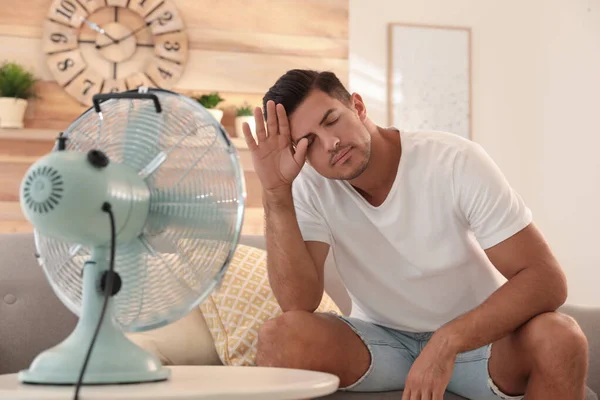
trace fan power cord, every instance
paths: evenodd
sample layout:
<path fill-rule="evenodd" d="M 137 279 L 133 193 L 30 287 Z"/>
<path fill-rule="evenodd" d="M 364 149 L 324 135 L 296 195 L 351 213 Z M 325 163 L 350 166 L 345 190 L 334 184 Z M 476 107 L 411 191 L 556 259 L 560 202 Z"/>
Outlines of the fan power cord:
<path fill-rule="evenodd" d="M 102 206 L 102 211 L 108 213 L 111 227 L 111 244 L 109 272 L 106 286 L 104 292 L 105 297 L 99 320 L 83 364 L 80 373 L 75 389 L 74 400 L 79 400 L 79 393 L 82 383 L 84 374 L 88 364 L 91 354 L 105 315 L 109 299 L 110 299 L 113 287 L 114 277 L 114 265 L 116 245 L 116 231 L 114 214 L 110 203 L 106 202 Z"/>

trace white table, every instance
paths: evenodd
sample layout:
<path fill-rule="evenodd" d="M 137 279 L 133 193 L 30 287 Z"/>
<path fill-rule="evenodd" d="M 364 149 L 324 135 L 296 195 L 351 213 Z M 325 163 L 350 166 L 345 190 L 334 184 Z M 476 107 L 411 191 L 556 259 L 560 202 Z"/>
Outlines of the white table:
<path fill-rule="evenodd" d="M 79 393 L 79 400 L 100 399 L 104 400 L 157 399 L 162 400 L 209 399 L 279 400 L 312 399 L 327 395 L 336 391 L 339 386 L 339 378 L 331 374 L 303 370 L 257 367 L 207 366 L 171 366 L 172 374 L 170 379 L 162 382 L 135 384 L 91 386 L 83 386 Z M 74 386 L 53 386 L 22 384 L 18 381 L 17 374 L 0 375 L 0 399 L 27 400 L 44 400 L 49 399 L 71 400 L 74 395 Z"/>

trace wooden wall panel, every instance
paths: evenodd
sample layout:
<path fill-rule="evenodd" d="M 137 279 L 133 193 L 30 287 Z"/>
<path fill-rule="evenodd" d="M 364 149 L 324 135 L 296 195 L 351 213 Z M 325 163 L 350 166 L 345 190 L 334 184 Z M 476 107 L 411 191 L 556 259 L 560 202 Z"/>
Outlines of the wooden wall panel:
<path fill-rule="evenodd" d="M 310 68 L 335 71 L 346 84 L 348 77 L 348 0 L 224 0 L 220 1 L 198 0 L 173 0 L 184 17 L 190 41 L 189 59 L 183 75 L 172 90 L 186 94 L 201 94 L 218 90 L 227 101 L 219 106 L 226 109 L 222 123 L 228 132 L 234 137 L 234 107 L 247 103 L 253 106 L 261 105 L 262 96 L 281 74 L 291 68 Z M 73 99 L 56 84 L 47 66 L 41 43 L 41 29 L 51 0 L 27 0 L 27 6 L 15 6 L 11 0 L 0 0 L 0 60 L 15 60 L 29 67 L 40 80 L 38 87 L 40 98 L 31 102 L 26 118 L 26 127 L 38 129 L 63 129 L 87 108 Z M 101 23 L 106 16 L 99 12 L 96 23 Z M 84 28 L 82 35 L 90 34 Z"/>
<path fill-rule="evenodd" d="M 50 152 L 53 147 L 53 142 L 49 141 L 44 141 L 28 140 L 27 138 L 6 140 L 0 136 L 0 160 L 6 160 L 10 157 L 14 157 L 16 153 L 20 156 L 31 157 L 40 157 Z"/>
<path fill-rule="evenodd" d="M 62 130 L 67 128 L 71 122 L 89 108 L 73 101 L 69 95 L 60 88 L 58 84 L 54 82 L 43 81 L 38 83 L 36 87 L 39 98 L 31 100 L 25 116 L 25 128 Z M 250 93 L 237 93 L 220 91 L 221 97 L 226 99 L 218 106 L 225 111 L 221 123 L 228 133 L 233 137 L 239 136 L 235 131 L 235 107 L 247 104 L 253 107 L 262 105 L 262 94 Z M 188 96 L 198 96 L 211 92 L 204 90 L 189 90 L 184 89 L 176 91 Z"/>
<path fill-rule="evenodd" d="M 305 57 L 297 56 L 250 53 L 219 52 L 204 50 L 191 50 L 189 54 L 189 67 L 185 71 L 181 79 L 175 87 L 179 89 L 189 89 L 220 90 L 234 92 L 240 92 L 263 93 L 275 82 L 278 77 L 290 69 L 297 68 L 311 68 L 319 70 L 331 70 L 339 74 L 342 82 L 347 83 L 347 59 Z"/>
<path fill-rule="evenodd" d="M 347 83 L 347 59 L 292 55 L 233 51 L 221 51 L 190 49 L 189 58 L 182 76 L 174 86 L 174 90 L 216 90 L 234 92 L 262 93 L 268 89 L 280 75 L 293 68 L 310 68 L 320 70 L 330 70 L 338 73 L 342 82 Z M 42 53 L 41 38 L 23 38 L 4 35 L 0 37 L 1 59 L 17 60 L 28 68 L 42 81 L 54 81 L 53 77 L 47 65 L 46 56 Z"/>
<path fill-rule="evenodd" d="M 186 27 L 198 27 L 242 33 L 254 32 L 306 36 L 321 36 L 331 38 L 348 39 L 348 0 L 171 0 L 185 17 Z M 13 0 L 0 0 L 0 25 L 13 25 L 27 27 L 33 30 L 39 29 L 48 11 L 51 0 L 28 0 L 17 2 Z"/>
<path fill-rule="evenodd" d="M 12 0 L 0 0 L 0 8 L 2 11 L 0 14 L 0 25 L 18 26 L 21 29 L 29 28 L 30 29 L 37 29 L 41 31 L 41 22 L 45 17 L 52 0 L 29 0 L 16 2 Z"/>
<path fill-rule="evenodd" d="M 0 220 L 18 220 L 23 218 L 20 205 L 18 202 L 4 202 L 0 201 Z"/>
<path fill-rule="evenodd" d="M 33 228 L 29 222 L 25 220 L 0 220 L 0 233 L 28 233 L 33 231 Z"/>
<path fill-rule="evenodd" d="M 253 32 L 241 34 L 239 32 L 223 30 L 209 29 L 201 27 L 188 27 L 187 32 L 191 49 L 220 51 L 261 53 L 266 54 L 293 55 L 314 57 L 337 58 L 345 59 L 348 55 L 348 40 L 332 37 L 306 36 L 292 36 L 281 34 Z M 42 28 L 37 26 L 7 25 L 0 24 L 0 36 L 22 38 L 39 39 L 42 34 Z"/>
<path fill-rule="evenodd" d="M 218 91 L 226 101 L 218 106 L 226 111 L 221 123 L 242 149 L 239 154 L 245 172 L 248 200 L 243 233 L 262 234 L 264 227 L 260 184 L 252 167 L 251 156 L 234 130 L 235 107 L 240 105 L 261 106 L 264 93 L 280 75 L 293 68 L 306 68 L 334 71 L 344 83 L 348 84 L 348 16 L 349 0 L 169 0 L 176 5 L 184 19 L 189 40 L 189 59 L 183 75 L 172 90 L 190 96 Z M 30 101 L 25 119 L 25 131 L 0 135 L 0 232 L 32 231 L 30 224 L 23 219 L 18 202 L 18 186 L 24 172 L 35 159 L 49 150 L 52 143 L 44 133 L 54 136 L 59 131 L 67 128 L 87 107 L 72 99 L 54 80 L 48 69 L 41 42 L 42 28 L 52 0 L 0 0 L 0 61 L 16 61 L 28 67 L 40 80 L 36 86 L 39 97 Z M 101 25 L 103 19 L 110 18 L 110 13 L 99 12 L 91 20 Z M 95 37 L 85 26 L 80 35 Z M 40 136 L 19 138 L 20 134 Z"/>
<path fill-rule="evenodd" d="M 188 31 L 191 49 L 198 49 L 220 51 L 245 52 L 269 54 L 290 55 L 345 59 L 348 55 L 348 40 L 332 37 L 308 36 L 292 36 L 280 34 L 254 32 L 247 34 L 231 31 L 192 27 Z"/>
<path fill-rule="evenodd" d="M 31 164 L 31 162 L 24 162 L 17 160 L 12 160 L 4 161 L 0 160 L 2 164 L 0 171 L 0 202 L 19 202 L 19 190 L 20 184 L 25 173 Z"/>

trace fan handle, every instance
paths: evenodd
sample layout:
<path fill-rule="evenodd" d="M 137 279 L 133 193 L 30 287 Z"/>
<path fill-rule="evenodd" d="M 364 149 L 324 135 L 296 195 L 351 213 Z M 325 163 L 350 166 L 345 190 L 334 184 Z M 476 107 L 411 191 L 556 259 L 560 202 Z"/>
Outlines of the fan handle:
<path fill-rule="evenodd" d="M 152 93 L 141 93 L 137 91 L 126 91 L 128 92 L 116 93 L 109 93 L 97 94 L 93 96 L 93 100 L 94 108 L 97 113 L 101 113 L 100 104 L 102 102 L 111 99 L 148 99 L 154 101 L 155 108 L 157 113 L 162 113 L 162 107 L 157 96 Z"/>

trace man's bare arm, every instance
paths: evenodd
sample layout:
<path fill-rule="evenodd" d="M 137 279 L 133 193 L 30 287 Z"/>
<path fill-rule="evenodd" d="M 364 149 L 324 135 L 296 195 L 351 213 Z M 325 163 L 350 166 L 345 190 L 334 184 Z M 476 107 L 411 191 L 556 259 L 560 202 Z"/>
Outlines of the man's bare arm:
<path fill-rule="evenodd" d="M 268 274 L 271 287 L 278 302 L 283 311 L 300 310 L 312 312 L 317 309 L 321 301 L 324 289 L 324 265 L 329 249 L 329 245 L 321 242 L 305 242 L 301 234 L 296 217 L 291 190 L 274 194 L 270 193 L 264 193 L 263 200 L 266 222 L 266 239 Z"/>
<path fill-rule="evenodd" d="M 448 341 L 448 345 L 458 353 L 478 348 L 502 338 L 535 316 L 545 312 L 554 311 L 563 304 L 567 296 L 566 277 L 538 229 L 532 224 L 503 242 L 485 251 L 492 264 L 509 280 L 478 307 L 443 326 L 439 331 L 441 337 Z"/>
<path fill-rule="evenodd" d="M 297 221 L 292 194 L 292 183 L 301 171 L 306 159 L 308 140 L 304 138 L 293 148 L 289 123 L 285 108 L 270 99 L 266 105 L 267 116 L 266 123 L 263 119 L 263 112 L 259 106 L 254 109 L 256 129 L 256 139 L 252 133 L 248 123 L 243 123 L 243 131 L 246 142 L 251 153 L 254 167 L 263 188 L 263 201 L 266 223 L 266 241 L 269 282 L 276 298 L 283 311 L 302 310 L 313 312 L 319 305 L 323 294 L 324 280 L 324 264 L 328 251 L 328 245 L 321 243 L 305 244 Z"/>

